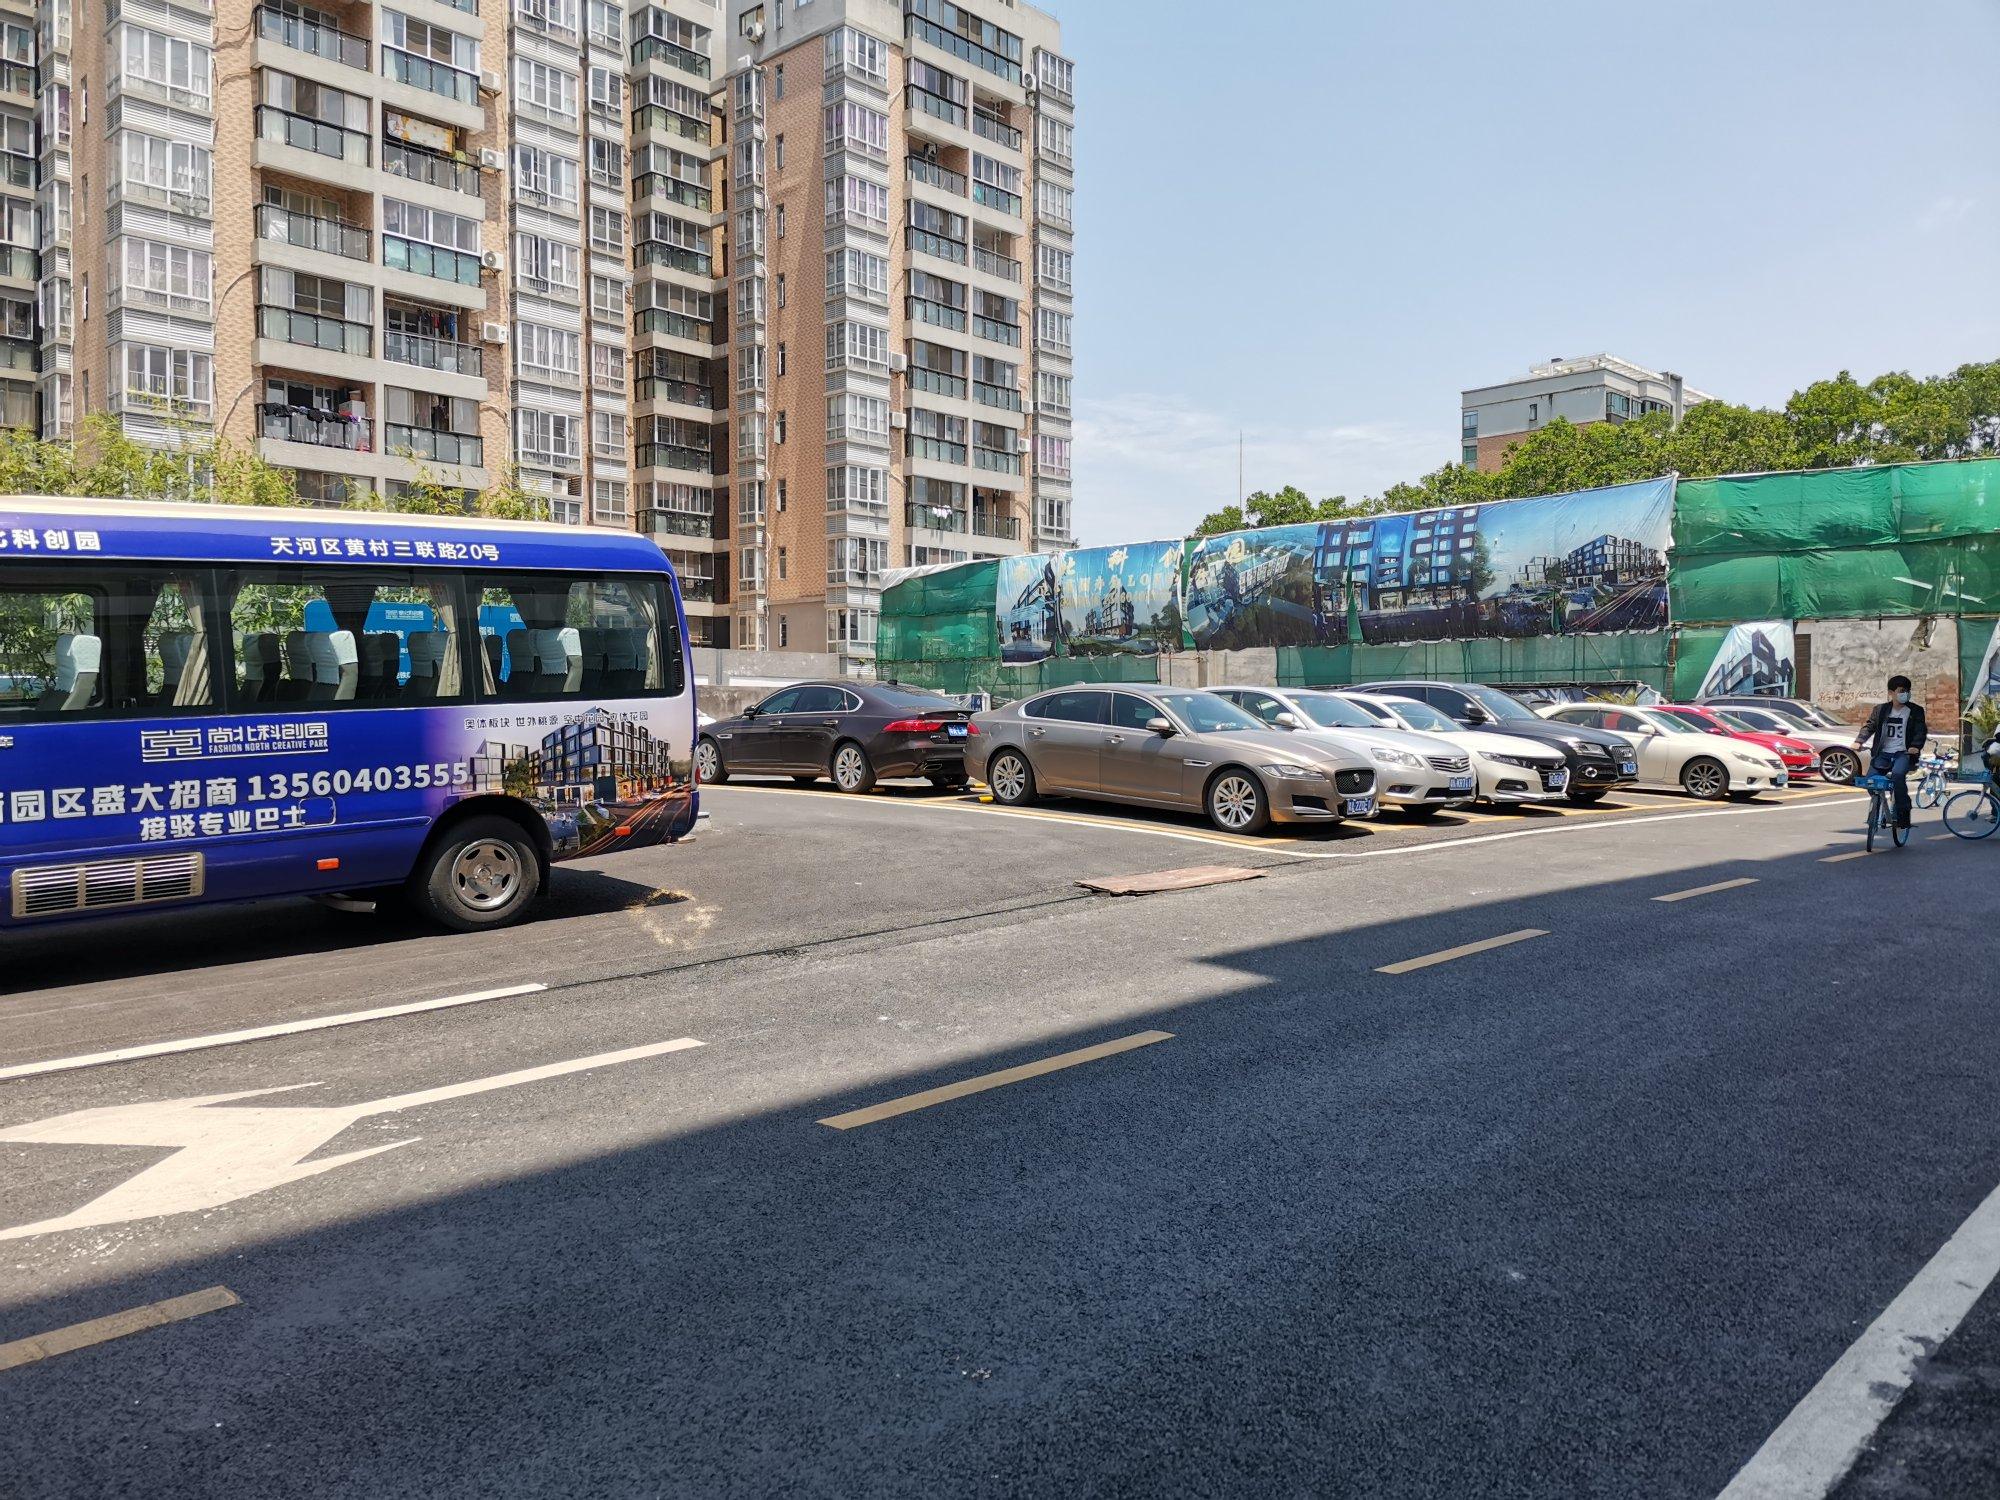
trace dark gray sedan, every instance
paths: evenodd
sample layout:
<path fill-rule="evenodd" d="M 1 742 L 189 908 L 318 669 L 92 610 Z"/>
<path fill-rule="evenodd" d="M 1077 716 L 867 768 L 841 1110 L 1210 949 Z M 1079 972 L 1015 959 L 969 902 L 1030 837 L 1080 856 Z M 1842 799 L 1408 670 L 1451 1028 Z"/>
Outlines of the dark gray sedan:
<path fill-rule="evenodd" d="M 877 683 L 820 681 L 794 684 L 781 689 L 741 714 L 702 726 L 693 756 L 699 782 L 718 785 L 736 775 L 788 775 L 803 785 L 829 775 L 841 792 L 869 792 L 879 778 L 921 777 L 944 789 L 964 787 L 970 712 L 951 699 L 921 690 Z"/>
<path fill-rule="evenodd" d="M 1079 687 L 1056 690 L 974 716 L 971 758 L 1000 805 L 1019 805 L 1040 795 L 1073 796 L 1205 813 L 1216 828 L 1233 833 L 1257 833 L 1273 821 L 1330 823 L 1375 812 L 1375 771 L 1368 757 L 1266 726 L 1234 704 L 1206 691 Z"/>

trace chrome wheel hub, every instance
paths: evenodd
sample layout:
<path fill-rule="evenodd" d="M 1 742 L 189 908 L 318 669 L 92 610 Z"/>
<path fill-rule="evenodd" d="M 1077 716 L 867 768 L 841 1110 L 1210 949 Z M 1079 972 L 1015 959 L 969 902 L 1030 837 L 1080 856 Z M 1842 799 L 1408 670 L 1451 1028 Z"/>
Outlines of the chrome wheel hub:
<path fill-rule="evenodd" d="M 842 749 L 835 758 L 834 773 L 836 779 L 843 788 L 850 788 L 860 783 L 863 773 L 863 764 L 861 752 L 851 746 Z"/>
<path fill-rule="evenodd" d="M 484 911 L 496 909 L 507 904 L 521 886 L 522 872 L 518 855 L 513 848 L 497 840 L 481 839 L 467 845 L 455 858 L 450 873 L 453 888 L 468 907 Z"/>
<path fill-rule="evenodd" d="M 1254 819 L 1258 803 L 1258 791 L 1241 776 L 1228 776 L 1216 785 L 1212 800 L 1217 820 L 1232 829 L 1245 827 Z"/>
<path fill-rule="evenodd" d="M 1025 791 L 1025 777 L 1022 766 L 1012 757 L 1005 757 L 995 767 L 992 774 L 992 789 L 999 798 L 1010 801 L 1019 798 Z"/>

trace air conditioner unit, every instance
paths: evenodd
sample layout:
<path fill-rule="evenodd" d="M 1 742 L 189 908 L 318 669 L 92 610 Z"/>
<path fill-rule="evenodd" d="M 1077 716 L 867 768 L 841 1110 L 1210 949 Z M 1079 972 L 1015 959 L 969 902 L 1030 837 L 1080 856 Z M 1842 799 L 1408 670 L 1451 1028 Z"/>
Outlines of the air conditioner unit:
<path fill-rule="evenodd" d="M 1017 451 L 1022 454 L 1026 454 L 1032 452 L 1032 444 L 1030 438 L 1025 435 L 1018 435 L 1017 440 Z"/>
<path fill-rule="evenodd" d="M 744 34 L 753 45 L 760 43 L 763 39 L 765 34 L 765 26 L 760 22 L 753 22 L 745 27 Z"/>
<path fill-rule="evenodd" d="M 906 355 L 902 353 L 891 353 L 889 360 L 889 365 L 892 372 L 902 373 L 908 369 L 908 360 Z"/>
<path fill-rule="evenodd" d="M 484 321 L 481 326 L 482 341 L 489 344 L 505 344 L 508 340 L 508 326 L 505 322 L 491 321 Z"/>
<path fill-rule="evenodd" d="M 903 411 L 896 411 L 891 413 L 891 427 L 895 430 L 905 430 L 908 426 L 908 414 Z"/>
<path fill-rule="evenodd" d="M 488 250 L 481 253 L 481 264 L 484 269 L 496 272 L 503 271 L 505 266 L 504 256 L 497 250 Z"/>
<path fill-rule="evenodd" d="M 497 70 L 487 69 L 480 72 L 479 79 L 480 87 L 483 92 L 490 94 L 497 94 L 502 91 L 504 79 L 501 73 Z"/>
<path fill-rule="evenodd" d="M 1024 399 L 1022 405 L 1022 410 L 1025 415 L 1033 415 L 1035 412 L 1035 402 L 1032 400 Z"/>
<path fill-rule="evenodd" d="M 493 148 L 480 148 L 479 157 L 481 167 L 488 170 L 501 170 L 506 162 L 503 152 Z"/>
<path fill-rule="evenodd" d="M 1036 94 L 1039 89 L 1038 79 L 1033 72 L 1024 71 L 1022 85 L 1025 92 L 1030 95 Z"/>

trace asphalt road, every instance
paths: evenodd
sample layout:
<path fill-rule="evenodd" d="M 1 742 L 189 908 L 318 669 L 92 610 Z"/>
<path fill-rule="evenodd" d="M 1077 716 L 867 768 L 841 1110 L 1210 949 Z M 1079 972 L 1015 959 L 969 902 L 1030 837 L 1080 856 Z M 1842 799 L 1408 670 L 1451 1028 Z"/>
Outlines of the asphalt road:
<path fill-rule="evenodd" d="M 0 1082 L 0 1495 L 497 1495 L 1313 1494 L 1715 1496 L 2000 1183 L 2000 1030 L 1990 1023 L 1993 848 L 1930 839 L 1859 860 L 1859 798 L 1810 795 L 1747 810 L 1644 795 L 1584 815 L 1512 814 L 1267 842 L 1210 838 L 1198 824 L 1053 808 L 1025 817 L 951 799 L 731 787 L 704 794 L 712 817 L 692 844 L 559 871 L 550 914 L 514 932 L 466 939 L 287 902 L 40 934 L 8 949 L 0 1069 L 530 984 L 509 997 Z M 1992 1495 L 2000 1317 L 1989 1293 L 1925 1365 L 1841 1494 Z M 238 1301 L 88 1347 L 10 1344 L 217 1287 Z M 1087 895 L 1076 880 L 1226 862 L 1263 878 L 1138 899 Z M 1408 961 L 1503 937 L 1514 940 L 1415 968 Z"/>

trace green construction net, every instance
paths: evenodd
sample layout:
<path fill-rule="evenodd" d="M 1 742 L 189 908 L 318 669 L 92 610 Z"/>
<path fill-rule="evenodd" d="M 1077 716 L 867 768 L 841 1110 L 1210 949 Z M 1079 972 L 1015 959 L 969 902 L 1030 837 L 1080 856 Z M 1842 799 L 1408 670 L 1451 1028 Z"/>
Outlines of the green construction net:
<path fill-rule="evenodd" d="M 1288 686 L 1334 686 L 1386 679 L 1435 679 L 1524 684 L 1537 683 L 1636 682 L 1667 691 L 1671 637 L 1665 631 L 1619 635 L 1493 639 L 1394 645 L 1278 648 L 1277 657 L 1278 682 Z"/>
<path fill-rule="evenodd" d="M 1701 623 L 1776 618 L 1855 618 L 1991 611 L 2000 596 L 2000 459 L 1683 481 L 1677 486 L 1669 576 L 1671 614 L 1676 621 Z"/>

